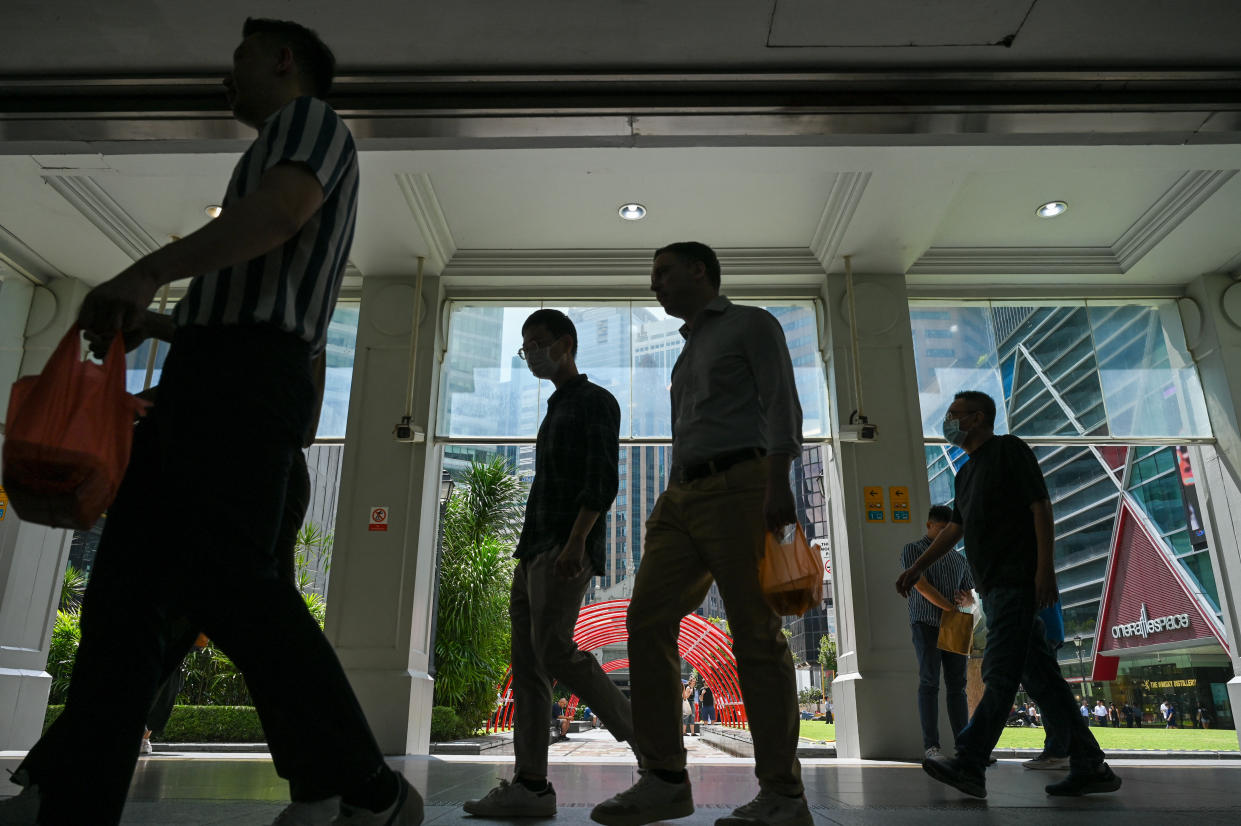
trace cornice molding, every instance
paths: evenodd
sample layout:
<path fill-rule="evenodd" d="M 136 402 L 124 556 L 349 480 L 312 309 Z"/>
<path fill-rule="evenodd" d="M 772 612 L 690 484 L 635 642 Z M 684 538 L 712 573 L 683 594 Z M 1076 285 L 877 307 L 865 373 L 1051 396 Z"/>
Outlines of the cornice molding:
<path fill-rule="evenodd" d="M 161 247 L 153 237 L 107 193 L 99 183 L 89 176 L 67 175 L 44 175 L 41 179 L 77 210 L 130 258 L 136 261 Z"/>
<path fill-rule="evenodd" d="M 431 273 L 442 272 L 458 251 L 447 221 L 428 174 L 422 173 L 398 173 L 395 177 L 413 218 L 427 246 L 429 269 Z"/>
<path fill-rule="evenodd" d="M 54 278 L 63 277 L 63 273 L 23 242 L 19 238 L 4 227 L 0 225 L 0 263 L 35 284 L 45 285 Z"/>
<path fill-rule="evenodd" d="M 529 278 L 533 276 L 584 277 L 646 277 L 650 274 L 652 249 L 602 249 L 464 250 L 458 251 L 443 272 L 444 277 L 497 278 Z M 732 277 L 763 276 L 801 276 L 824 277 L 823 267 L 808 248 L 722 248 L 717 250 L 725 283 Z"/>
<path fill-rule="evenodd" d="M 834 176 L 823 211 L 809 247 L 825 271 L 830 271 L 846 232 L 859 205 L 872 174 L 870 171 L 839 173 Z"/>
<path fill-rule="evenodd" d="M 1236 174 L 1237 170 L 1192 170 L 1184 172 L 1110 247 L 1002 247 L 932 246 L 908 269 L 908 275 L 1018 275 L 1125 274 L 1169 235 Z"/>

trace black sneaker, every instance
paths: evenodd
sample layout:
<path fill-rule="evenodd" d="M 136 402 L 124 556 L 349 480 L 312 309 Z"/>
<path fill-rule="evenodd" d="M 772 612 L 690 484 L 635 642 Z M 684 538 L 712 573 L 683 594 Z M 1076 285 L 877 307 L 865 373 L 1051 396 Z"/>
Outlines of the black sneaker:
<path fill-rule="evenodd" d="M 982 771 L 965 765 L 959 758 L 950 758 L 943 755 L 925 758 L 922 763 L 923 770 L 935 780 L 951 786 L 966 794 L 979 798 L 986 798 L 985 777 Z"/>
<path fill-rule="evenodd" d="M 1122 781 L 1110 768 L 1105 761 L 1093 770 L 1079 772 L 1071 770 L 1067 777 L 1057 783 L 1047 785 L 1044 790 L 1049 796 L 1081 796 L 1087 794 L 1115 792 L 1121 788 Z"/>

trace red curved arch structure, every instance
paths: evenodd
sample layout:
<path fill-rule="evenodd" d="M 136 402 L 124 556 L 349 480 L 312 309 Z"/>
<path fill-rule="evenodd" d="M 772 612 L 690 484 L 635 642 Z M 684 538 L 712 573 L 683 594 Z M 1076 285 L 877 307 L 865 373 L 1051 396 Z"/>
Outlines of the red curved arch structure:
<path fill-rule="evenodd" d="M 679 654 L 702 676 L 714 695 L 717 720 L 722 724 L 736 727 L 747 723 L 739 685 L 736 660 L 732 651 L 732 638 L 700 616 L 692 614 L 682 618 L 678 640 Z M 606 645 L 627 641 L 626 614 L 630 601 L 626 598 L 588 605 L 581 610 L 575 627 L 574 640 L 583 651 L 594 651 Z M 487 722 L 487 731 L 510 730 L 513 726 L 512 677 L 511 665 L 499 687 L 500 706 Z M 619 659 L 602 665 L 605 673 L 629 667 L 628 659 Z M 575 714 L 578 698 L 574 695 L 570 699 L 569 714 Z"/>

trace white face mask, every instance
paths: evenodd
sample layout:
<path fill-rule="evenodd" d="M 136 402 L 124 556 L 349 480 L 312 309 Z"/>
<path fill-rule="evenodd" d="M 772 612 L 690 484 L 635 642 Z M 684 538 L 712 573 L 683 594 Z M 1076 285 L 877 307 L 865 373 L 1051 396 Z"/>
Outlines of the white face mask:
<path fill-rule="evenodd" d="M 550 353 L 552 346 L 540 349 L 528 351 L 526 357 L 528 367 L 533 375 L 541 379 L 551 379 L 559 369 L 562 359 L 553 359 Z"/>

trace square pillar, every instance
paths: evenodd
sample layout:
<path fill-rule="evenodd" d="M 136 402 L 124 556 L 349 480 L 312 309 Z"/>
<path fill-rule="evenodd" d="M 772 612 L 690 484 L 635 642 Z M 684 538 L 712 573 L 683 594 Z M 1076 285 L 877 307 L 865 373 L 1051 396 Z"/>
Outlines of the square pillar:
<path fill-rule="evenodd" d="M 1228 684 L 1228 694 L 1234 717 L 1241 711 L 1241 530 L 1241 348 L 1241 282 L 1221 273 L 1201 276 L 1189 284 L 1180 305 L 1187 346 L 1197 365 L 1216 446 L 1198 449 L 1204 484 L 1200 486 L 1222 613 L 1234 675 Z M 1237 734 L 1241 743 L 1241 727 Z"/>
<path fill-rule="evenodd" d="M 838 755 L 851 758 L 908 760 L 922 755 L 922 740 L 917 718 L 918 668 L 911 638 L 906 601 L 895 590 L 902 546 L 923 536 L 925 516 L 930 504 L 916 372 L 905 282 L 903 275 L 858 275 L 854 279 L 864 410 L 870 423 L 878 425 L 878 438 L 872 442 L 843 442 L 837 437 L 825 472 L 831 499 L 834 598 L 837 617 L 838 674 L 833 683 Z M 853 379 L 848 300 L 843 275 L 829 275 L 823 291 L 830 356 L 828 379 L 835 436 L 858 406 Z M 908 488 L 910 521 L 894 523 L 890 487 Z M 882 488 L 884 521 L 868 521 L 864 488 Z M 940 710 L 941 743 L 952 744 L 946 711 Z"/>
<path fill-rule="evenodd" d="M 71 532 L 23 522 L 9 504 L 0 523 L 0 750 L 22 750 L 30 748 L 41 734 L 52 678 L 45 668 L 72 536 Z M 17 377 L 39 373 L 68 328 L 76 319 L 77 309 L 88 288 L 82 282 L 62 277 L 41 288 L 17 279 L 6 280 L 0 295 L 0 416 L 7 416 L 9 389 Z"/>
<path fill-rule="evenodd" d="M 431 625 L 441 456 L 429 440 L 435 426 L 434 398 L 439 374 L 438 306 L 439 278 L 424 278 L 414 376 L 414 422 L 425 428 L 429 439 L 415 444 L 396 442 L 392 430 L 404 412 L 409 373 L 410 339 L 415 302 L 415 278 L 411 277 L 368 277 L 364 281 L 327 604 L 326 632 L 340 659 L 384 754 L 427 754 L 434 682 L 428 672 L 433 648 Z M 385 510 L 384 530 L 372 530 L 372 513 L 378 508 Z"/>

